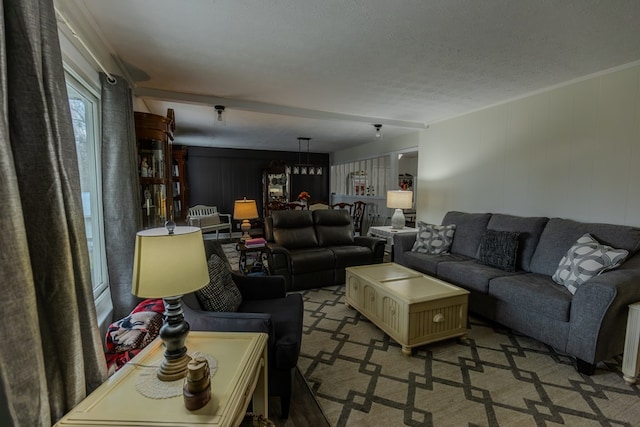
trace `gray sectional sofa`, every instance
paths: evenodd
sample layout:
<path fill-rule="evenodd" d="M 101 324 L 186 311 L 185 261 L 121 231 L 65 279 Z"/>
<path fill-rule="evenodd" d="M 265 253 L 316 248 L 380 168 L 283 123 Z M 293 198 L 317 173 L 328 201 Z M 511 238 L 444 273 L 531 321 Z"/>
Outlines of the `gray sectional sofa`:
<path fill-rule="evenodd" d="M 569 219 L 537 217 L 521 217 L 502 214 L 480 213 L 467 213 L 452 211 L 445 215 L 442 225 L 455 224 L 455 231 L 449 254 L 431 254 L 412 251 L 417 234 L 399 234 L 394 237 L 394 261 L 400 264 L 447 281 L 470 291 L 469 306 L 470 310 L 547 344 L 559 351 L 575 357 L 578 371 L 590 375 L 594 373 L 596 363 L 622 353 L 624 345 L 628 305 L 640 301 L 640 229 L 628 226 L 577 222 Z M 620 266 L 588 280 L 572 294 L 567 288 L 554 282 L 552 278 L 563 256 L 584 233 L 588 233 L 600 243 L 614 248 L 627 250 L 629 254 Z M 519 232 L 515 272 L 510 272 L 481 263 L 478 258 L 481 241 L 487 229 L 492 230 Z"/>

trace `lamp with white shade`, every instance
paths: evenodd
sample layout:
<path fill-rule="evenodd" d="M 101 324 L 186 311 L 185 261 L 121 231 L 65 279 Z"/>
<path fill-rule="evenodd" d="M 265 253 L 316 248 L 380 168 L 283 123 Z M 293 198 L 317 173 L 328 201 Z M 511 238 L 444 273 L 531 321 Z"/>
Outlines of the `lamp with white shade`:
<path fill-rule="evenodd" d="M 176 227 L 174 223 L 168 223 L 167 228 L 156 228 L 140 231 L 136 235 L 133 269 L 132 294 L 144 298 L 163 298 L 165 306 L 164 321 L 159 334 L 165 346 L 164 358 L 156 375 L 161 381 L 175 381 L 185 377 L 190 358 L 187 354 L 185 343 L 190 327 L 184 319 L 181 300 L 182 295 L 203 288 L 209 281 L 209 274 L 201 230 L 196 227 Z"/>
<path fill-rule="evenodd" d="M 233 218 L 236 220 L 242 220 L 241 229 L 243 233 L 241 240 L 243 242 L 251 238 L 249 231 L 251 227 L 249 220 L 251 219 L 255 219 L 259 217 L 255 200 L 247 200 L 246 197 L 242 200 L 236 200 L 234 204 L 234 209 Z"/>
<path fill-rule="evenodd" d="M 391 225 L 392 229 L 400 229 L 404 228 L 405 222 L 405 218 L 402 209 L 408 209 L 412 208 L 412 201 L 413 191 L 395 190 L 387 191 L 387 207 L 396 209 L 391 219 Z"/>

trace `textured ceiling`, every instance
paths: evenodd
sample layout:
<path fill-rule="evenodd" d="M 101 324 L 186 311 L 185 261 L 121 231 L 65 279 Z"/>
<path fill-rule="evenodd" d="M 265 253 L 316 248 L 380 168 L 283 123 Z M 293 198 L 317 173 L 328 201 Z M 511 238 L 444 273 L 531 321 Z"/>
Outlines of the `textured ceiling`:
<path fill-rule="evenodd" d="M 174 107 L 177 121 L 176 140 L 188 145 L 286 150 L 297 150 L 297 136 L 311 137 L 311 151 L 330 152 L 373 140 L 373 123 L 383 123 L 384 140 L 415 131 L 430 123 L 617 66 L 640 60 L 640 0 L 529 0 L 525 1 L 503 0 L 332 0 L 189 0 L 67 0 L 80 5 L 112 54 L 119 59 L 136 81 L 134 92 L 142 94 L 151 112 L 161 114 Z M 215 126 L 213 104 L 224 104 L 228 111 L 226 126 Z"/>

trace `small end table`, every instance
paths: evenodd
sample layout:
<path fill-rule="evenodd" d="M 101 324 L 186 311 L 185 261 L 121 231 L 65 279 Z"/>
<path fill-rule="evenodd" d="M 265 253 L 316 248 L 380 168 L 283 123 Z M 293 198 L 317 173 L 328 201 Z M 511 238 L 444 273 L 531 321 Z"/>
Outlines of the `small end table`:
<path fill-rule="evenodd" d="M 182 395 L 164 399 L 154 399 L 143 396 L 136 389 L 136 379 L 145 365 L 158 366 L 163 357 L 164 348 L 160 340 L 156 339 L 60 420 L 55 427 L 74 426 L 173 426 L 177 427 L 200 426 L 213 426 L 222 427 L 240 425 L 250 401 L 253 401 L 253 412 L 268 417 L 267 344 L 268 335 L 264 333 L 207 332 L 191 331 L 186 342 L 189 352 L 199 352 L 212 355 L 218 362 L 217 371 L 211 380 L 212 394 L 211 400 L 201 409 L 190 411 L 186 409 Z"/>
<path fill-rule="evenodd" d="M 268 275 L 269 273 L 265 263 L 267 256 L 267 250 L 266 246 L 254 247 L 247 247 L 244 243 L 240 242 L 236 248 L 240 254 L 239 259 L 239 269 L 242 274 L 247 275 Z"/>
<path fill-rule="evenodd" d="M 373 226 L 369 228 L 367 235 L 370 236 L 386 239 L 385 252 L 390 253 L 391 261 L 393 261 L 393 236 L 396 234 L 400 234 L 417 233 L 419 229 L 405 226 L 405 227 L 401 229 L 393 229 L 392 226 Z"/>

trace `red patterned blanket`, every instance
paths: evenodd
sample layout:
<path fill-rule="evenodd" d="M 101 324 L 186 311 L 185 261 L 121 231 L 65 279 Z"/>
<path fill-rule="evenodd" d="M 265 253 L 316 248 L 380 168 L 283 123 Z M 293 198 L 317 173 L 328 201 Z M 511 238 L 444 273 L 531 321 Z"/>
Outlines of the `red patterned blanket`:
<path fill-rule="evenodd" d="M 111 324 L 107 331 L 105 340 L 106 350 L 106 358 L 109 375 L 114 373 L 123 366 L 143 349 L 148 344 L 158 336 L 163 320 L 164 304 L 162 299 L 146 299 L 137 305 L 129 315 Z"/>

